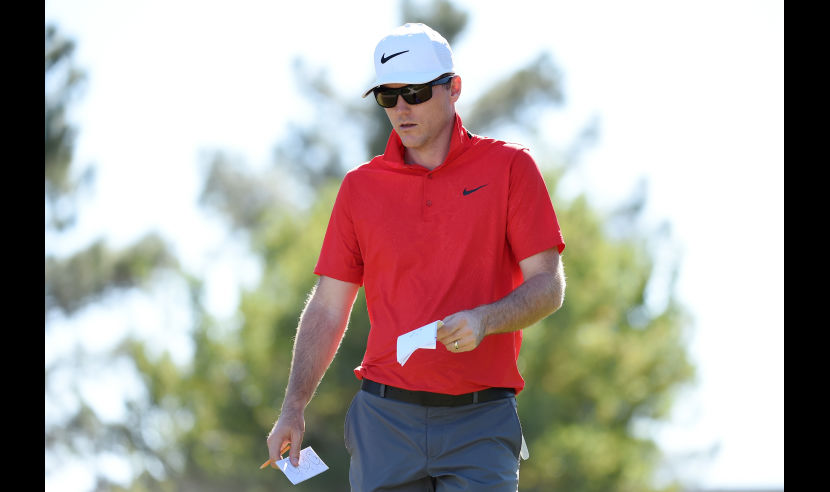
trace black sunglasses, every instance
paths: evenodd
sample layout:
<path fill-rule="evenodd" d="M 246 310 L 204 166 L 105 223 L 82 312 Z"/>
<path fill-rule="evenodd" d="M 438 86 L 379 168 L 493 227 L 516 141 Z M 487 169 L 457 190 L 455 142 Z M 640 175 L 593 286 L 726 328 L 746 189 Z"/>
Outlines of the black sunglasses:
<path fill-rule="evenodd" d="M 387 108 L 391 108 L 396 107 L 398 94 L 409 104 L 413 105 L 422 103 L 428 101 L 432 96 L 432 86 L 448 84 L 455 75 L 453 74 L 448 74 L 430 82 L 422 84 L 412 84 L 397 88 L 390 88 L 378 87 L 373 90 L 377 103 L 382 107 Z"/>

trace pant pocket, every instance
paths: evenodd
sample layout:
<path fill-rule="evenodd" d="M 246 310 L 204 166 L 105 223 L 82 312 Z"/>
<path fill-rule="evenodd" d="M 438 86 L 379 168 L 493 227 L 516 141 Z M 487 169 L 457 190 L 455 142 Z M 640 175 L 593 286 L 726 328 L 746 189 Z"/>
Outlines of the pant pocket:
<path fill-rule="evenodd" d="M 522 432 L 522 424 L 519 418 L 519 409 L 515 398 L 508 398 L 512 412 L 511 419 L 514 425 L 513 438 L 513 443 L 515 444 L 516 454 L 517 459 L 521 453 L 522 447 L 522 442 L 524 439 Z"/>
<path fill-rule="evenodd" d="M 352 453 L 352 438 L 353 432 L 351 420 L 352 410 L 358 397 L 360 392 L 358 392 L 353 398 L 347 410 L 344 421 L 344 444 L 347 451 L 351 456 Z"/>

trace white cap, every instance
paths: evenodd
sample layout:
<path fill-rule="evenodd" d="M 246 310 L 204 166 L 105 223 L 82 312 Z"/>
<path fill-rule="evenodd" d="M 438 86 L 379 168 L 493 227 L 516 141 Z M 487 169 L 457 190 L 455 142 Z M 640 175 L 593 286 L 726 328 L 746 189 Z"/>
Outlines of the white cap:
<path fill-rule="evenodd" d="M 374 52 L 374 59 L 376 78 L 372 86 L 364 93 L 363 97 L 367 96 L 372 90 L 381 85 L 394 83 L 411 84 L 427 83 L 446 73 L 455 72 L 452 51 L 446 39 L 427 25 L 420 23 L 407 23 L 396 28 L 379 42 Z"/>

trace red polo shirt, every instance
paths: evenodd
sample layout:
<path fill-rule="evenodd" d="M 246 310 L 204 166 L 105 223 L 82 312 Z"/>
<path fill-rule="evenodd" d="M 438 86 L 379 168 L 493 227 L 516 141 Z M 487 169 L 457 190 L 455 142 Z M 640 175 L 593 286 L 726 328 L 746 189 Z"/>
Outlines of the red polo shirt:
<path fill-rule="evenodd" d="M 348 172 L 341 184 L 314 273 L 364 286 L 371 327 L 362 364 L 355 369 L 356 376 L 407 389 L 458 395 L 491 387 L 513 387 L 519 393 L 525 385 L 516 365 L 522 339 L 522 331 L 487 336 L 473 352 L 451 353 L 439 342 L 435 350 L 417 349 L 403 367 L 396 360 L 397 336 L 459 311 L 500 300 L 524 281 L 517 262 L 552 247 L 561 253 L 565 245 L 547 189 L 538 167 L 525 147 L 467 133 L 457 114 L 449 152 L 443 164 L 431 171 L 420 165 L 404 164 L 404 146 L 393 129 L 384 154 Z"/>

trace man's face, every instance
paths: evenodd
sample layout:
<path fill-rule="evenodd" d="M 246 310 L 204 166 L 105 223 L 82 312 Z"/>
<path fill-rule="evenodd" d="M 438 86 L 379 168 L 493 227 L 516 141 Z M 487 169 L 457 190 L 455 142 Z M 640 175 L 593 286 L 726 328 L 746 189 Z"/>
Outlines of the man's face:
<path fill-rule="evenodd" d="M 434 86 L 432 90 L 432 97 L 423 103 L 411 105 L 398 95 L 396 106 L 389 108 L 384 108 L 391 124 L 400 137 L 404 146 L 411 150 L 428 150 L 448 126 L 452 125 L 455 113 L 454 104 L 460 94 L 460 78 L 456 76 L 452 80 L 450 84 Z M 400 88 L 407 84 L 389 84 L 384 87 L 393 88 Z"/>

